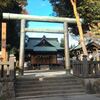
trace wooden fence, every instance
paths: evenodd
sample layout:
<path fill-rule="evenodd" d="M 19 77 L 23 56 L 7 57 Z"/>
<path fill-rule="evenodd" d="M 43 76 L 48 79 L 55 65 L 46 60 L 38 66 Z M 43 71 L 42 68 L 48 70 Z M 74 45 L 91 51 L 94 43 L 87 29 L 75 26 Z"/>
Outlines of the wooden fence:
<path fill-rule="evenodd" d="M 88 77 L 86 78 L 90 77 L 92 78 L 95 77 L 100 77 L 100 61 L 89 61 L 85 58 L 84 57 L 83 61 L 73 61 L 71 62 L 73 73 L 73 75 L 80 77 Z"/>

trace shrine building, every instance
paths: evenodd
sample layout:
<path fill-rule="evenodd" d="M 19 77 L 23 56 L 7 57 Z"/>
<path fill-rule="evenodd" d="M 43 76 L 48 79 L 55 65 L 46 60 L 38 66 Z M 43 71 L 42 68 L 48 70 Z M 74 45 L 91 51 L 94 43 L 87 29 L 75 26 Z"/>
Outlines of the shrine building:
<path fill-rule="evenodd" d="M 26 62 L 28 60 L 30 60 L 31 64 L 34 65 L 58 65 L 63 63 L 63 58 L 64 48 L 61 47 L 59 42 L 57 38 L 47 38 L 44 36 L 41 38 L 28 38 L 25 45 L 25 58 Z"/>

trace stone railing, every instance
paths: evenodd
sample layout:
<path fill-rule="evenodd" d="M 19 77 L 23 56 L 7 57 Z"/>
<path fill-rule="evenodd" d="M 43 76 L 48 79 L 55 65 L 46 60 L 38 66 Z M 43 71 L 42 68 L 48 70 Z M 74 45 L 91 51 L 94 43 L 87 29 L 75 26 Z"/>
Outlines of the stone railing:
<path fill-rule="evenodd" d="M 10 63 L 8 62 L 2 63 L 4 62 L 0 62 L 0 79 L 5 79 L 9 77 L 10 75 Z"/>
<path fill-rule="evenodd" d="M 14 60 L 14 56 L 12 55 L 10 55 L 9 61 L 5 62 L 0 62 L 0 80 L 11 79 L 12 81 L 15 77 L 15 71 Z"/>
<path fill-rule="evenodd" d="M 2 99 L 3 100 L 15 100 L 14 84 L 15 76 L 15 72 L 14 59 L 14 55 L 10 55 L 9 60 L 10 61 L 4 62 L 0 62 L 0 100 Z"/>
<path fill-rule="evenodd" d="M 92 78 L 95 77 L 100 77 L 100 61 L 88 61 L 84 56 L 83 61 L 73 61 L 71 62 L 73 73 L 73 75 L 80 77 L 88 77 L 86 78 L 90 77 Z"/>

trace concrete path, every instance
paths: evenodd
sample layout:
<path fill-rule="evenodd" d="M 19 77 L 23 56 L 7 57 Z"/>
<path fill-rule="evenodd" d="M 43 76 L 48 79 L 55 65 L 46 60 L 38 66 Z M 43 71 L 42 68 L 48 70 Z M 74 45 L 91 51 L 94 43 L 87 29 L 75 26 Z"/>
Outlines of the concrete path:
<path fill-rule="evenodd" d="M 76 96 L 70 96 L 62 97 L 64 96 L 52 97 L 47 97 L 41 98 L 29 99 L 30 100 L 100 100 L 100 96 L 90 95 L 80 95 Z"/>

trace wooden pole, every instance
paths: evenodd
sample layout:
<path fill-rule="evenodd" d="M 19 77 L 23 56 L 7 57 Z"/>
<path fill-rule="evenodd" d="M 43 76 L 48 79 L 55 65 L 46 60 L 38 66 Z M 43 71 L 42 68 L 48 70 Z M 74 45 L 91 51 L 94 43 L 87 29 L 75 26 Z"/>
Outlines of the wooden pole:
<path fill-rule="evenodd" d="M 74 14 L 76 18 L 77 26 L 79 31 L 80 39 L 80 43 L 82 47 L 83 53 L 84 55 L 88 55 L 87 49 L 86 48 L 83 34 L 82 25 L 81 24 L 79 15 L 77 11 L 77 7 L 76 4 L 77 0 L 71 0 L 71 1 L 73 8 Z"/>
<path fill-rule="evenodd" d="M 7 57 L 6 46 L 6 26 L 7 26 L 5 22 L 3 22 L 2 25 L 2 32 L 1 41 L 2 39 L 1 44 L 1 53 L 2 61 L 5 62 L 7 61 Z"/>

